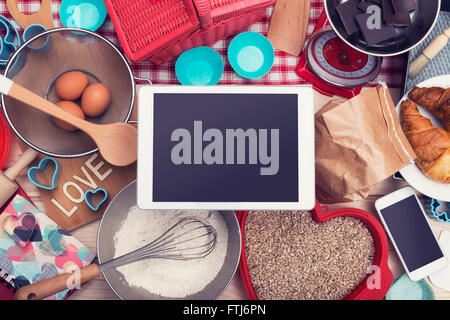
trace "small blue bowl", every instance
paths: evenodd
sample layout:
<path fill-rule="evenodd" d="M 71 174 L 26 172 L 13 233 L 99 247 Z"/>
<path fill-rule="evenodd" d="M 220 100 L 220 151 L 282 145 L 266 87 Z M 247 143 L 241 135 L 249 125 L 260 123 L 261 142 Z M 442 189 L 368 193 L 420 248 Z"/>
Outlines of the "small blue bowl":
<path fill-rule="evenodd" d="M 272 68 L 274 61 L 274 50 L 272 45 L 268 38 L 256 32 L 245 32 L 238 35 L 232 40 L 228 49 L 228 58 L 233 68 L 241 77 L 253 79 L 261 77 L 268 73 Z"/>
<path fill-rule="evenodd" d="M 218 83 L 223 73 L 224 67 L 224 63 L 222 58 L 218 52 L 208 47 L 202 47 L 204 46 L 191 49 L 181 54 L 176 61 L 175 70 L 177 78 L 182 85 L 214 85 Z"/>
<path fill-rule="evenodd" d="M 86 29 L 92 31 L 96 31 L 104 22 L 107 14 L 107 10 L 103 0 L 62 0 L 60 8 L 60 18 L 64 27 L 73 27 Z"/>
<path fill-rule="evenodd" d="M 434 300 L 435 296 L 433 291 L 431 287 L 425 279 L 420 280 L 415 282 L 409 279 L 409 278 L 405 273 L 398 278 L 394 281 L 391 287 L 387 293 L 385 299 L 388 300 Z"/>

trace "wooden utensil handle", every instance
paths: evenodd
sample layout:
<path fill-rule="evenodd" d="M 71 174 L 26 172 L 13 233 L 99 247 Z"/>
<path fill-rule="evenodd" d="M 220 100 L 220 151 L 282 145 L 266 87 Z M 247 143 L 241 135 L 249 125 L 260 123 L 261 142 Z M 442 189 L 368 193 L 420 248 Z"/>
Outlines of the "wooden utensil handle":
<path fill-rule="evenodd" d="M 92 264 L 77 270 L 80 272 L 64 273 L 54 277 L 37 282 L 21 288 L 16 292 L 15 297 L 16 300 L 38 300 L 43 299 L 66 289 L 70 289 L 74 288 L 74 283 L 80 284 L 97 277 L 100 275 L 100 270 L 97 264 Z"/>
<path fill-rule="evenodd" d="M 64 121 L 78 128 L 82 128 L 88 135 L 96 125 L 75 116 L 42 97 L 7 78 L 0 75 L 0 92 L 35 108 Z"/>
<path fill-rule="evenodd" d="M 310 11 L 310 0 L 277 0 L 271 18 L 267 37 L 272 43 L 273 47 L 295 56 L 298 56 L 302 50 L 307 31 Z"/>
<path fill-rule="evenodd" d="M 20 11 L 18 7 L 18 0 L 7 0 L 6 2 L 8 10 L 13 18 L 18 22 L 23 29 L 26 29 L 29 25 L 36 24 L 40 24 L 44 26 L 48 30 L 54 28 L 52 17 L 51 8 L 51 0 L 42 0 L 42 2 L 39 11 L 33 14 L 25 14 Z"/>
<path fill-rule="evenodd" d="M 423 51 L 423 55 L 425 55 L 430 60 L 434 58 L 447 44 L 449 39 L 445 34 L 441 34 L 434 39 Z"/>
<path fill-rule="evenodd" d="M 446 46 L 450 37 L 450 28 L 447 28 L 443 33 L 439 35 L 432 41 L 428 45 L 423 51 L 421 55 L 418 56 L 415 60 L 410 63 L 408 74 L 410 78 L 415 78 L 432 59 Z"/>
<path fill-rule="evenodd" d="M 28 148 L 22 155 L 14 165 L 8 168 L 5 172 L 5 174 L 9 179 L 13 181 L 17 178 L 21 171 L 31 163 L 36 157 L 38 153 L 38 152 L 30 148 Z"/>

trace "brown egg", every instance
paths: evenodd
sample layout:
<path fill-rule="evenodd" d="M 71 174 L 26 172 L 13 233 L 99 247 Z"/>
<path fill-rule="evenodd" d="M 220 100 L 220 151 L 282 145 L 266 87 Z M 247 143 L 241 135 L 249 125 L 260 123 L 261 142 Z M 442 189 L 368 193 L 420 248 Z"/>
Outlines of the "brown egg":
<path fill-rule="evenodd" d="M 55 84 L 55 90 L 58 96 L 63 100 L 75 100 L 80 97 L 87 86 L 89 81 L 87 76 L 85 73 L 78 71 L 72 71 L 62 74 L 57 80 Z"/>
<path fill-rule="evenodd" d="M 104 84 L 100 83 L 95 83 L 88 86 L 84 91 L 82 95 L 81 102 L 81 106 L 85 114 L 90 117 L 95 117 L 99 116 L 104 113 L 109 105 L 111 99 L 109 90 Z"/>
<path fill-rule="evenodd" d="M 78 105 L 71 101 L 61 101 L 57 103 L 58 106 L 74 115 L 75 116 L 81 119 L 85 119 L 85 116 L 82 110 Z M 69 131 L 75 131 L 79 129 L 66 122 L 61 120 L 54 117 L 52 119 L 56 126 L 60 127 L 62 129 Z"/>

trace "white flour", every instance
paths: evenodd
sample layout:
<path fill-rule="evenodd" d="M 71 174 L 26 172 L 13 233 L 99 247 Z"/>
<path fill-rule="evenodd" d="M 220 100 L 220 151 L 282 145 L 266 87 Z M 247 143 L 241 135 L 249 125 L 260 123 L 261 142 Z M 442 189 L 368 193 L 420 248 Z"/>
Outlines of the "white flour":
<path fill-rule="evenodd" d="M 162 210 L 142 210 L 134 205 L 130 210 L 120 229 L 115 236 L 115 258 L 142 247 L 162 234 L 182 217 L 196 217 L 204 219 L 216 229 L 217 235 L 217 244 L 214 250 L 205 258 L 185 261 L 181 260 L 151 259 L 137 262 L 117 268 L 123 275 L 129 285 L 142 288 L 154 294 L 169 298 L 183 298 L 203 290 L 218 274 L 224 263 L 227 250 L 228 236 L 228 230 L 225 222 L 218 211 L 201 211 L 191 210 L 187 211 L 175 210 L 166 211 Z"/>

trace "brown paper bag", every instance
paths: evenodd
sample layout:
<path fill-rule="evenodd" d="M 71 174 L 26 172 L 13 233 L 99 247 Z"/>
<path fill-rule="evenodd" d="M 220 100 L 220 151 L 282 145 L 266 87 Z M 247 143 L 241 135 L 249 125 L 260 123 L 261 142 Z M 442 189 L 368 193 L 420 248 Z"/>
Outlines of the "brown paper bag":
<path fill-rule="evenodd" d="M 316 173 L 317 196 L 320 202 L 330 203 L 362 200 L 368 196 L 376 184 L 387 178 L 414 160 L 416 156 L 403 132 L 389 91 L 383 83 L 347 101 L 342 99 L 332 100 L 317 113 L 315 119 Z"/>

